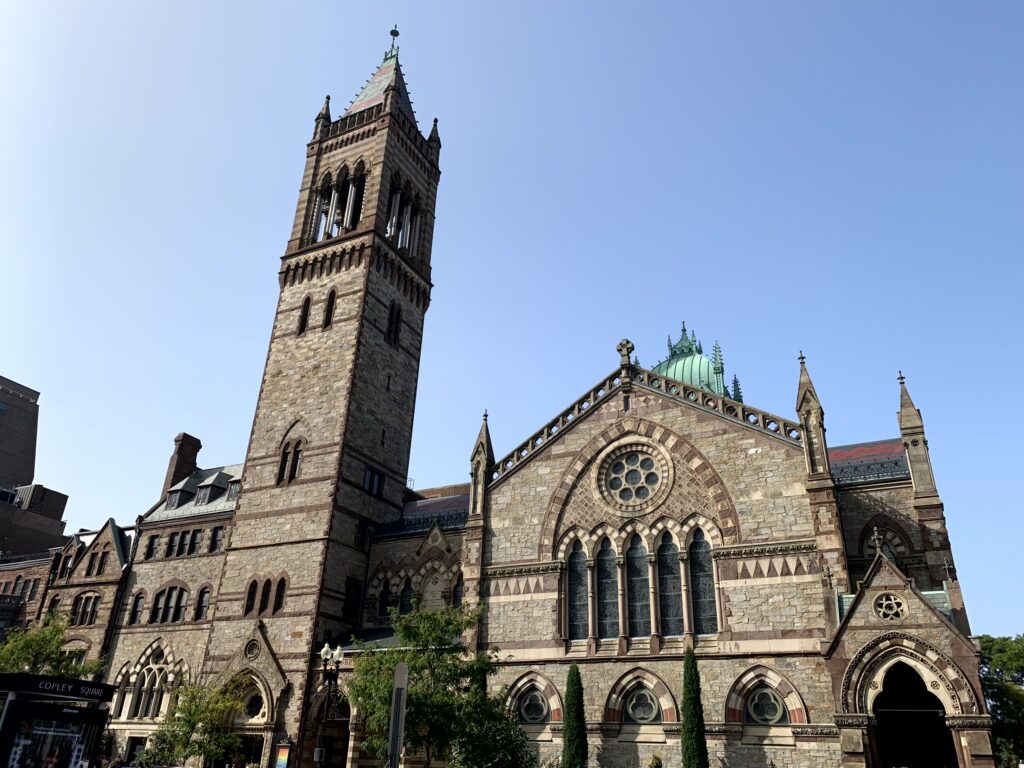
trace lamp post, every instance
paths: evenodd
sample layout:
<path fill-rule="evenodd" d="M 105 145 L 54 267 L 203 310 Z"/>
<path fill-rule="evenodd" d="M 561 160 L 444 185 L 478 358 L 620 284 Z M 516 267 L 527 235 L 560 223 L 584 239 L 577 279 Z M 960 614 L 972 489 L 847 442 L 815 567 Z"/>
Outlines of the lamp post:
<path fill-rule="evenodd" d="M 326 689 L 323 711 L 318 739 L 318 745 L 314 755 L 314 761 L 322 768 L 327 762 L 326 748 L 324 746 L 324 738 L 329 709 L 333 696 L 336 696 L 339 672 L 344 654 L 340 645 L 333 649 L 326 642 L 320 652 L 323 679 Z"/>

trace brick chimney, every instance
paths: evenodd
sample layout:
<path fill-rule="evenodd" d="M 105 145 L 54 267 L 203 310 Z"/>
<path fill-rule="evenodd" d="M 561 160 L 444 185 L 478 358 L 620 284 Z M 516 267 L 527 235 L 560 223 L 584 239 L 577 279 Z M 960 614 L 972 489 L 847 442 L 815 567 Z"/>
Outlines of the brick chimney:
<path fill-rule="evenodd" d="M 161 496 L 165 496 L 169 489 L 194 472 L 197 468 L 197 457 L 202 445 L 199 439 L 186 433 L 180 433 L 174 440 L 175 445 L 174 450 L 170 458 Z"/>

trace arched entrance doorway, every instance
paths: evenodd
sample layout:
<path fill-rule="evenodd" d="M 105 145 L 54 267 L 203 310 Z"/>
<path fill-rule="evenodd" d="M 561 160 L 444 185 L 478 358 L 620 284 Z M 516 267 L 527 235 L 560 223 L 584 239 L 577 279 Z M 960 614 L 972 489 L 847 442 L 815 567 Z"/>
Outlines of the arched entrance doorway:
<path fill-rule="evenodd" d="M 340 699 L 335 702 L 324 702 L 328 707 L 327 716 L 322 724 L 323 730 L 324 768 L 346 768 L 349 748 L 351 712 L 349 702 L 344 699 Z"/>
<path fill-rule="evenodd" d="M 945 710 L 939 699 L 929 691 L 920 675 L 910 665 L 898 661 L 886 671 L 882 685 L 882 690 L 875 699 L 872 708 L 877 723 L 874 738 L 879 768 L 957 768 L 958 762 L 951 733 L 945 723 Z"/>

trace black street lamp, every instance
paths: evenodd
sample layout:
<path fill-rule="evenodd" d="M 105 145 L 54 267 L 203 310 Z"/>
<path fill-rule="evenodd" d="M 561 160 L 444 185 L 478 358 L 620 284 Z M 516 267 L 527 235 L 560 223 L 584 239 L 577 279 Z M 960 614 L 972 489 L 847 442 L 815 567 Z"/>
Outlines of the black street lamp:
<path fill-rule="evenodd" d="M 337 694 L 339 673 L 344 653 L 339 644 L 333 651 L 326 642 L 320 652 L 322 664 L 322 675 L 326 690 L 317 748 L 314 754 L 314 761 L 322 768 L 327 762 L 327 757 L 324 739 L 329 708 L 333 699 Z"/>

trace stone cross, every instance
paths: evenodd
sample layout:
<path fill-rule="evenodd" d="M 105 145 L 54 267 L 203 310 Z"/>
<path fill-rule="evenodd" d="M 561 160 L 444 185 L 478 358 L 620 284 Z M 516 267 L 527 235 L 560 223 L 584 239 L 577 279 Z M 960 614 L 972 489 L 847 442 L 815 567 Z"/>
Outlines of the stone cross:
<path fill-rule="evenodd" d="M 635 348 L 632 342 L 628 339 L 622 339 L 619 343 L 616 348 L 620 355 L 621 367 L 628 367 L 630 364 L 630 357 Z"/>

